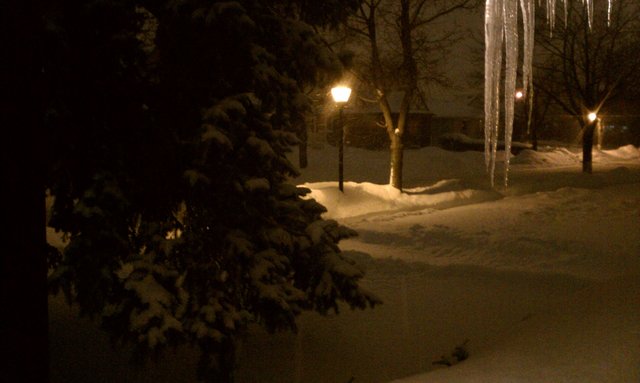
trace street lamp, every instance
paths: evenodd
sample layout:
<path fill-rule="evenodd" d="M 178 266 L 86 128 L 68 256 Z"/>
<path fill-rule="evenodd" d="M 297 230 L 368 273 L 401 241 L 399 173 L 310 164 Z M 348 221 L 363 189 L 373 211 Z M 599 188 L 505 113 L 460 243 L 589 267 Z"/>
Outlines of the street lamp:
<path fill-rule="evenodd" d="M 524 94 L 522 90 L 517 90 L 515 94 L 516 101 L 517 100 L 521 100 L 524 96 Z"/>
<path fill-rule="evenodd" d="M 351 88 L 350 88 L 346 86 L 338 86 L 331 89 L 331 93 L 333 98 L 336 103 L 341 104 L 348 102 L 351 92 Z"/>
<path fill-rule="evenodd" d="M 592 149 L 594 136 L 594 132 L 597 125 L 597 121 L 598 117 L 596 112 L 590 112 L 587 114 L 588 124 L 584 129 L 583 138 L 583 172 L 588 173 L 592 173 Z"/>
<path fill-rule="evenodd" d="M 338 86 L 331 89 L 331 93 L 334 100 L 338 105 L 339 109 L 339 132 L 338 143 L 339 151 L 338 155 L 339 175 L 339 190 L 344 193 L 343 185 L 344 175 L 343 170 L 344 148 L 344 131 L 343 112 L 344 106 L 349 99 L 351 94 L 351 88 L 344 86 Z"/>
<path fill-rule="evenodd" d="M 518 136 L 524 138 L 526 131 L 525 127 L 526 121 L 526 105 L 524 97 L 524 93 L 522 89 L 517 89 L 514 96 L 517 104 L 514 108 L 514 129 L 517 128 L 515 131 Z M 523 103 L 522 107 L 518 106 Z M 520 109 L 521 111 L 521 117 L 520 114 Z"/>

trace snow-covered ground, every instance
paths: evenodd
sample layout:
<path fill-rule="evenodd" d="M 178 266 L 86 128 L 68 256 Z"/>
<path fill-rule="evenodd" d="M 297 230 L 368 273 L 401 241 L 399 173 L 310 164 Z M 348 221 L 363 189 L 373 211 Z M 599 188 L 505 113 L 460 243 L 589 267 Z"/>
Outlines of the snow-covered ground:
<path fill-rule="evenodd" d="M 360 236 L 340 243 L 343 250 L 368 272 L 361 284 L 384 300 L 384 305 L 366 311 L 343 309 L 339 316 L 302 315 L 298 334 L 266 334 L 256 328 L 241 344 L 237 382 L 321 382 L 325 383 L 426 382 L 640 382 L 640 150 L 632 146 L 594 153 L 594 174 L 582 174 L 579 154 L 565 148 L 546 148 L 539 152 L 523 151 L 511 161 L 510 186 L 491 189 L 484 168 L 482 152 L 450 152 L 434 147 L 405 151 L 404 195 L 386 185 L 388 174 L 388 152 L 347 148 L 345 155 L 345 194 L 337 190 L 337 153 L 335 148 L 310 149 L 309 166 L 299 179 L 328 210 L 326 215 L 358 231 Z M 128 353 L 110 350 L 106 338 L 92 324 L 76 319 L 59 298 L 51 298 L 52 370 L 53 382 L 192 382 L 195 354 L 186 348 L 141 371 L 126 365 Z M 444 358 L 452 361 L 451 352 L 463 343 L 469 358 L 449 368 L 436 363 Z"/>

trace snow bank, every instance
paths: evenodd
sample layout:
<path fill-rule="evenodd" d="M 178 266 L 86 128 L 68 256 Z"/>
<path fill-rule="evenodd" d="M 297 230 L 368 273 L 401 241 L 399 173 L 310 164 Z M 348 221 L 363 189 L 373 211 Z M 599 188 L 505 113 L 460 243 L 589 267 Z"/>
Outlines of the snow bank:
<path fill-rule="evenodd" d="M 536 167 L 549 167 L 570 166 L 579 164 L 582 160 L 582 150 L 574 152 L 562 147 L 545 147 L 538 151 L 528 150 L 524 150 L 511 160 L 512 164 L 533 166 Z M 594 148 L 593 153 L 593 162 L 599 164 L 609 164 L 616 163 L 620 161 L 637 161 L 640 165 L 640 149 L 632 145 L 628 145 L 612 150 L 598 150 Z"/>
<path fill-rule="evenodd" d="M 389 185 L 379 185 L 367 182 L 360 183 L 350 182 L 344 183 L 344 193 L 337 189 L 335 182 L 319 182 L 300 185 L 313 191 L 307 196 L 315 199 L 328 209 L 325 218 L 337 219 L 384 212 L 429 209 L 435 209 L 488 201 L 497 199 L 501 197 L 497 192 L 470 189 L 445 191 L 442 187 L 443 183 L 438 183 L 429 187 L 409 189 L 404 193 Z M 428 193 L 434 190 L 441 191 L 432 195 Z"/>
<path fill-rule="evenodd" d="M 511 160 L 512 165 L 546 166 L 560 166 L 575 165 L 580 162 L 580 157 L 576 154 L 571 152 L 565 148 L 553 148 L 548 151 L 542 151 L 524 150 Z"/>
<path fill-rule="evenodd" d="M 632 145 L 628 145 L 612 150 L 594 150 L 593 157 L 596 162 L 613 162 L 621 160 L 626 161 L 638 161 L 640 164 L 640 149 Z"/>
<path fill-rule="evenodd" d="M 608 171 L 593 175 L 584 175 L 580 170 L 581 155 L 564 148 L 547 147 L 541 151 L 525 150 L 512 158 L 512 180 L 510 189 L 499 192 L 489 187 L 483 161 L 483 154 L 479 152 L 453 152 L 434 147 L 405 151 L 405 184 L 409 186 L 402 193 L 385 182 L 388 171 L 388 152 L 349 148 L 357 175 L 352 179 L 363 180 L 359 182 L 351 180 L 344 182 L 344 194 L 338 190 L 338 183 L 333 181 L 314 182 L 321 177 L 333 178 L 335 174 L 327 172 L 327 164 L 331 164 L 332 148 L 322 151 L 311 151 L 314 162 L 310 168 L 304 170 L 301 178 L 308 181 L 299 185 L 312 191 L 307 197 L 315 199 L 329 209 L 324 218 L 341 219 L 385 212 L 412 211 L 426 209 L 441 209 L 495 200 L 504 196 L 554 190 L 567 186 L 600 187 L 608 183 L 618 184 L 625 180 L 632 181 L 634 176 L 625 171 L 625 166 L 640 165 L 640 149 L 630 145 L 613 150 L 594 151 L 594 163 Z M 540 177 L 541 171 L 566 168 L 575 168 L 570 175 L 544 175 L 542 179 L 534 180 L 532 170 Z"/>

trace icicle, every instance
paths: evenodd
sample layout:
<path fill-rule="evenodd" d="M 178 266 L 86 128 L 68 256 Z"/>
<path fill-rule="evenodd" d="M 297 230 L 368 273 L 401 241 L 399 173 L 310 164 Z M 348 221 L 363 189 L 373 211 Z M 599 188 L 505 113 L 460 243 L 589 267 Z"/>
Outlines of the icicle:
<path fill-rule="evenodd" d="M 504 22 L 502 1 L 514 1 L 512 0 L 487 0 L 485 8 L 485 95 L 484 99 L 485 119 L 485 163 L 490 176 L 490 180 L 492 187 L 494 184 L 494 180 L 496 157 L 500 104 L 499 98 L 500 92 L 500 78 L 502 63 L 503 21 Z"/>
<path fill-rule="evenodd" d="M 535 17 L 535 0 L 520 0 L 523 23 L 523 50 L 524 48 L 522 68 L 523 78 L 523 95 L 526 96 L 531 85 L 532 81 L 532 63 L 535 34 L 535 27 L 534 23 Z"/>
<path fill-rule="evenodd" d="M 556 16 L 555 17 L 556 4 L 556 0 L 547 0 L 547 20 L 549 24 L 550 28 L 550 32 L 551 34 L 555 26 L 555 22 Z"/>
<path fill-rule="evenodd" d="M 504 128 L 505 132 L 504 139 L 504 166 L 504 185 L 508 187 L 508 173 L 509 169 L 514 116 L 514 107 L 518 61 L 518 38 L 517 1 L 507 0 L 503 2 L 506 63 L 505 71 L 504 94 L 505 115 Z"/>
<path fill-rule="evenodd" d="M 485 97 L 484 101 L 485 121 L 485 161 L 487 169 L 490 175 L 491 185 L 494 186 L 494 182 L 500 109 L 500 85 L 501 79 L 503 42 L 506 42 L 506 64 L 504 91 L 505 103 L 505 187 L 508 183 L 509 157 L 512 136 L 515 88 L 518 54 L 517 2 L 520 1 L 521 10 L 523 15 L 524 39 L 524 48 L 522 68 L 523 76 L 523 91 L 525 95 L 532 90 L 532 64 L 535 24 L 535 0 L 490 0 L 486 0 L 485 13 Z M 556 0 L 546 0 L 546 10 L 551 34 L 555 23 Z M 583 5 L 587 10 L 590 29 L 593 25 L 594 0 L 582 0 Z M 562 0 L 563 4 L 565 27 L 567 23 L 569 0 Z M 613 0 L 608 0 L 608 11 L 607 22 L 610 23 Z M 542 4 L 543 0 L 538 0 L 538 7 Z"/>
<path fill-rule="evenodd" d="M 546 6 L 545 11 L 546 9 L 546 19 L 549 20 L 551 19 L 550 14 L 550 8 L 547 2 Z M 552 29 L 550 25 L 549 32 L 550 30 L 550 36 L 552 33 Z"/>

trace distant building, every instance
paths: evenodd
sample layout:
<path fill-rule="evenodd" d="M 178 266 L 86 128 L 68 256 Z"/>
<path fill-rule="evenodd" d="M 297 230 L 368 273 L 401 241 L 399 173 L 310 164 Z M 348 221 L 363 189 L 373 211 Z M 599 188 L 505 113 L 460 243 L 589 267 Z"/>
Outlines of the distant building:
<path fill-rule="evenodd" d="M 440 137 L 453 134 L 461 134 L 473 138 L 482 138 L 484 135 L 484 128 L 483 123 L 484 119 L 483 110 L 474 106 L 470 96 L 458 95 L 449 95 L 447 96 L 435 97 L 429 100 L 429 109 L 433 112 L 433 117 L 431 123 L 431 140 L 434 145 L 439 145 Z"/>
<path fill-rule="evenodd" d="M 372 149 L 388 148 L 390 142 L 382 113 L 377 102 L 373 101 L 366 101 L 359 97 L 344 110 L 345 138 L 345 143 L 350 146 Z M 411 107 L 403 141 L 406 147 L 421 147 L 430 145 L 430 123 L 432 114 L 424 103 L 416 102 Z M 393 92 L 388 95 L 388 99 L 394 120 L 397 120 L 403 92 Z M 336 142 L 339 122 L 335 114 L 330 117 L 331 130 L 329 129 L 328 139 L 330 143 Z"/>
<path fill-rule="evenodd" d="M 482 133 L 482 114 L 466 104 L 464 99 L 452 100 L 433 100 L 426 103 L 417 98 L 410 110 L 408 122 L 403 139 L 406 148 L 416 148 L 439 144 L 438 140 L 439 136 L 449 133 L 460 133 L 476 137 L 480 137 Z M 383 115 L 376 101 L 366 101 L 360 98 L 345 106 L 343 117 L 345 129 L 345 144 L 349 146 L 373 149 L 383 149 L 388 148 L 390 141 L 386 130 Z M 339 129 L 339 121 L 336 107 L 331 105 L 325 113 L 326 119 L 324 123 L 319 123 L 322 118 L 314 117 L 312 131 L 321 132 L 326 131 L 326 141 L 334 146 L 337 142 L 337 136 Z M 393 118 L 397 119 L 403 92 L 393 92 L 388 96 Z"/>

